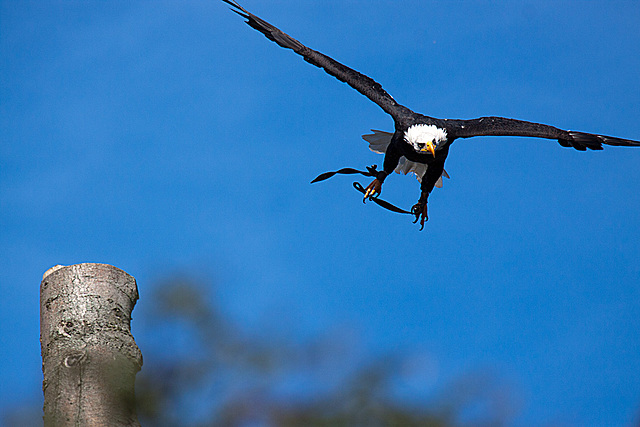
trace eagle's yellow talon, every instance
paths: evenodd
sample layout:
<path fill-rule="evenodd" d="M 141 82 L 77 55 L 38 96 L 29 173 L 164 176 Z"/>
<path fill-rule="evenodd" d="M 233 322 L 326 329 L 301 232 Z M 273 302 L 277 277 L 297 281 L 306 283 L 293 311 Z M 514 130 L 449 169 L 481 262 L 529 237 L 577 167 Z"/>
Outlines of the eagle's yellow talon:
<path fill-rule="evenodd" d="M 368 198 L 372 198 L 380 194 L 381 190 L 381 187 L 382 183 L 376 179 L 374 179 L 374 181 L 366 188 L 363 200 L 364 204 Z"/>

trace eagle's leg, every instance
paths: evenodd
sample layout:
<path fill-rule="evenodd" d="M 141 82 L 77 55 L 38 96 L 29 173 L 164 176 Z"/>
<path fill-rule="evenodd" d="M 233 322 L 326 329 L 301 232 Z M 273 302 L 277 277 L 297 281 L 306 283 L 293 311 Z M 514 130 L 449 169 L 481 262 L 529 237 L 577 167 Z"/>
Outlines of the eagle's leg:
<path fill-rule="evenodd" d="M 420 222 L 421 227 L 420 230 L 424 229 L 424 224 L 428 219 L 427 206 L 427 202 L 429 194 L 428 192 L 422 192 L 419 201 L 412 207 L 411 212 L 415 215 L 415 219 L 414 223 Z"/>
<path fill-rule="evenodd" d="M 363 204 L 368 199 L 374 198 L 374 197 L 378 196 L 381 192 L 382 182 L 380 181 L 376 178 L 366 187 L 363 200 Z"/>
<path fill-rule="evenodd" d="M 428 220 L 427 207 L 427 201 L 430 193 L 433 189 L 436 183 L 443 173 L 444 167 L 445 158 L 438 159 L 430 164 L 422 178 L 421 189 L 421 195 L 418 202 L 413 206 L 411 211 L 415 216 L 414 224 L 419 221 L 421 226 L 420 230 L 424 229 L 424 223 Z"/>

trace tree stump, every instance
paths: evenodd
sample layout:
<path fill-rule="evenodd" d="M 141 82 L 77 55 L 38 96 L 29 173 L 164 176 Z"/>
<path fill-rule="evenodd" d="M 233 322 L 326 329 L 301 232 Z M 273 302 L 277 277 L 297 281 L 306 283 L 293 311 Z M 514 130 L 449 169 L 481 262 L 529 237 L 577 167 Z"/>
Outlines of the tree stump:
<path fill-rule="evenodd" d="M 142 366 L 142 355 L 133 338 L 130 327 L 131 313 L 138 298 L 137 284 L 134 278 L 118 268 L 104 264 L 87 263 L 69 266 L 55 266 L 46 272 L 41 283 L 41 349 L 43 364 L 44 426 L 139 426 L 136 413 L 134 388 L 135 376 Z"/>

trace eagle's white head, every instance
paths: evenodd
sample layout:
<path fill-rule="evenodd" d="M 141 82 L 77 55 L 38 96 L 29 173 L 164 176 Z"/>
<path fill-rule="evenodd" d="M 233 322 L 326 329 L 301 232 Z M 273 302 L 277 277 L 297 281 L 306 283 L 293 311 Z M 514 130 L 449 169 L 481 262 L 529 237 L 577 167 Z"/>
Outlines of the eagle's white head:
<path fill-rule="evenodd" d="M 417 153 L 425 153 L 430 152 L 435 158 L 435 151 L 442 147 L 446 143 L 447 135 L 445 130 L 434 125 L 419 124 L 409 127 L 405 134 L 405 141 L 410 144 Z"/>

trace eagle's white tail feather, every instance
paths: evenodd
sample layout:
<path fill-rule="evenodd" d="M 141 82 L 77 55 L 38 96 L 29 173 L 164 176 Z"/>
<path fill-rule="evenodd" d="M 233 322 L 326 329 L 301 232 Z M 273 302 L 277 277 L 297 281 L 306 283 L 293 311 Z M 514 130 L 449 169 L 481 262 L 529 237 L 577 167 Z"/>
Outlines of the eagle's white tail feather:
<path fill-rule="evenodd" d="M 427 165 L 425 164 L 413 162 L 408 160 L 404 157 L 405 156 L 401 157 L 398 165 L 395 170 L 396 173 L 401 173 L 407 175 L 411 173 L 415 174 L 417 179 L 421 182 L 422 177 L 427 169 Z"/>
<path fill-rule="evenodd" d="M 362 135 L 362 138 L 369 143 L 369 147 L 371 151 L 381 154 L 384 154 L 393 137 L 393 133 L 382 131 L 372 129 L 373 134 Z M 398 165 L 395 170 L 396 173 L 401 173 L 407 175 L 411 173 L 415 174 L 418 181 L 421 182 L 424 175 L 427 169 L 427 165 L 420 163 L 410 161 L 404 157 L 401 157 Z M 442 188 L 443 184 L 442 177 L 450 178 L 447 172 L 444 170 L 442 175 L 438 180 L 435 185 L 438 188 Z"/>

